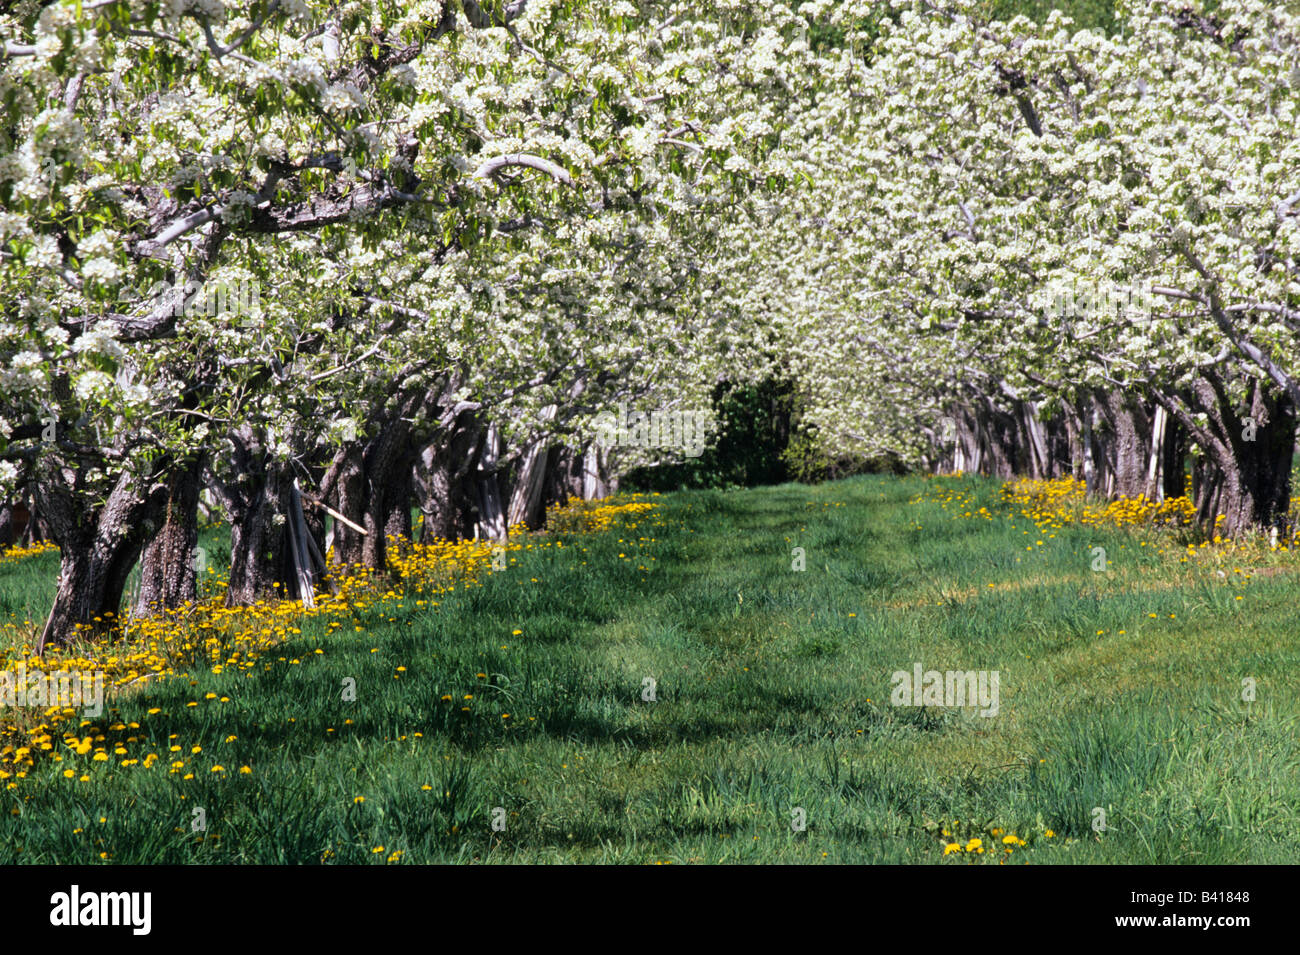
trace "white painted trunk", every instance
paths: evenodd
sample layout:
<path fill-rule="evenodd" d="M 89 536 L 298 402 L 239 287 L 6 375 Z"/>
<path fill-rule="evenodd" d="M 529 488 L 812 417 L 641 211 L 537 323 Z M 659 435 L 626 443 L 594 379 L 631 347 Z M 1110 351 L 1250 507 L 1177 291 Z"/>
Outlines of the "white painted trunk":
<path fill-rule="evenodd" d="M 512 492 L 507 517 L 508 526 L 515 526 L 526 521 L 528 517 L 538 506 L 545 484 L 545 469 L 548 447 L 546 439 L 540 439 L 530 444 L 521 459 L 519 477 Z M 558 407 L 550 404 L 542 412 L 541 416 L 544 421 L 554 420 Z"/>
<path fill-rule="evenodd" d="M 1084 481 L 1087 493 L 1092 494 L 1096 492 L 1097 479 L 1093 451 L 1093 427 L 1097 417 L 1097 411 L 1094 406 L 1084 417 L 1082 441 Z"/>
<path fill-rule="evenodd" d="M 1047 446 L 1047 439 L 1045 426 L 1037 418 L 1037 405 L 1033 402 L 1025 402 L 1023 407 L 1024 419 L 1027 432 L 1030 439 L 1031 453 L 1034 461 L 1035 475 L 1040 478 L 1048 478 L 1050 471 L 1050 464 Z"/>
<path fill-rule="evenodd" d="M 1167 413 L 1162 406 L 1156 406 L 1152 431 L 1152 443 L 1147 472 L 1145 493 L 1149 500 L 1161 501 L 1164 499 L 1162 467 L 1167 417 Z"/>
<path fill-rule="evenodd" d="M 295 567 L 300 599 L 305 608 L 314 608 L 314 578 L 308 546 L 308 535 L 298 483 L 295 478 L 290 490 L 289 511 L 288 520 L 290 551 Z"/>
<path fill-rule="evenodd" d="M 479 524 L 476 530 L 476 539 L 498 541 L 506 540 L 507 535 L 507 523 L 496 472 L 499 454 L 500 440 L 496 425 L 489 425 L 480 457 L 476 482 L 479 494 Z"/>
<path fill-rule="evenodd" d="M 582 487 L 584 500 L 593 500 L 607 497 L 612 491 L 605 479 L 601 448 L 599 444 L 593 443 L 587 447 L 583 453 Z"/>

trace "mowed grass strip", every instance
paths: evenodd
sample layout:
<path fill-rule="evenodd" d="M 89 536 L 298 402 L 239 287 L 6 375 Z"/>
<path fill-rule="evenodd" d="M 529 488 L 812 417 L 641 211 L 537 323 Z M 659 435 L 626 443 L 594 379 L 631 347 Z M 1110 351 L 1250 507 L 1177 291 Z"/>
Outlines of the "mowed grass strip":
<path fill-rule="evenodd" d="M 446 594 L 437 608 L 371 607 L 342 629 L 312 624 L 253 672 L 196 673 L 134 694 L 97 723 L 117 725 L 124 753 L 96 762 L 69 749 L 0 786 L 0 863 L 19 863 L 842 862 L 974 864 L 1291 862 L 1300 857 L 1300 709 L 1291 675 L 1298 661 L 1295 574 L 1227 574 L 1182 563 L 1183 545 L 1171 534 L 1067 527 L 1045 532 L 999 504 L 996 481 L 873 477 L 822 485 L 662 495 L 655 511 L 598 534 L 556 535 L 474 589 Z M 1000 712 L 892 706 L 891 673 L 923 669 L 999 671 Z M 992 520 L 943 503 L 948 486 L 991 511 Z M 1112 560 L 1105 573 L 1090 571 L 1096 545 Z"/>

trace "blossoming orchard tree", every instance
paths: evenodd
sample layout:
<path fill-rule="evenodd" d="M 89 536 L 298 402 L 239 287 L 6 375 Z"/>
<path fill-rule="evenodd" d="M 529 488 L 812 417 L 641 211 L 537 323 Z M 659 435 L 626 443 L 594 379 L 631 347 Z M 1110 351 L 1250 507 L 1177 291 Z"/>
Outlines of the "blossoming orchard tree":
<path fill-rule="evenodd" d="M 1079 475 L 1104 494 L 1181 494 L 1183 451 L 1195 453 L 1194 490 L 1201 520 L 1233 534 L 1277 524 L 1287 511 L 1298 386 L 1296 103 L 1300 88 L 1300 17 L 1256 0 L 1120 2 L 1113 35 L 1076 30 L 1066 17 L 983 23 L 976 0 L 899 0 L 870 7 L 828 0 L 771 4 L 530 0 L 415 2 L 28 0 L 0 13 L 0 503 L 22 496 L 62 550 L 61 578 L 42 644 L 114 620 L 132 567 L 142 569 L 136 614 L 193 600 L 199 501 L 216 501 L 231 526 L 230 603 L 241 605 L 283 592 L 309 603 L 328 563 L 385 571 L 390 537 L 410 538 L 413 505 L 430 535 L 498 539 L 567 493 L 604 494 L 623 466 L 681 457 L 683 442 L 601 440 L 613 411 L 702 411 L 719 381 L 793 380 L 804 426 L 825 452 L 998 474 Z"/>
<path fill-rule="evenodd" d="M 3 483 L 26 486 L 64 554 L 58 593 L 42 639 L 59 640 L 118 611 L 124 582 L 143 549 L 158 561 L 163 603 L 185 595 L 196 474 L 209 476 L 232 519 L 232 600 L 252 599 L 283 574 L 281 554 L 305 549 L 292 501 L 294 466 L 315 463 L 322 445 L 339 444 L 334 467 L 362 455 L 361 494 L 380 498 L 396 448 L 445 435 L 461 415 L 565 379 L 561 367 L 529 366 L 560 337 L 569 319 L 560 294 L 515 325 L 496 308 L 505 296 L 528 291 L 531 260 L 568 252 L 579 274 L 621 243 L 625 269 L 646 265 L 634 219 L 648 222 L 641 239 L 680 243 L 696 222 L 768 179 L 762 138 L 751 139 L 732 113 L 729 94 L 772 66 L 774 26 L 789 10 L 747 14 L 747 31 L 722 39 L 715 25 L 736 11 L 707 4 L 477 3 L 99 2 L 76 4 L 18 3 L 2 18 L 4 135 L 0 165 L 3 236 Z M 567 401 L 626 365 L 636 349 L 613 349 L 549 395 Z M 679 324 L 637 326 L 639 308 L 598 302 L 591 312 L 608 339 L 624 320 L 647 335 L 680 333 Z M 261 289 L 257 301 L 222 310 L 206 306 L 220 287 Z M 384 505 L 360 505 L 373 541 Z M 413 419 L 422 435 L 392 434 Z M 617 269 L 602 294 L 619 292 Z"/>
<path fill-rule="evenodd" d="M 925 433 L 965 445 L 964 462 L 992 473 L 1082 471 L 1093 485 L 1114 493 L 1149 493 L 1160 461 L 1182 481 L 1181 454 L 1167 455 L 1167 445 L 1187 440 L 1198 455 L 1196 501 L 1207 525 L 1221 514 L 1228 535 L 1277 523 L 1287 511 L 1296 401 L 1295 241 L 1297 190 L 1293 120 L 1300 70 L 1296 15 L 1259 2 L 1224 2 L 1212 18 L 1181 1 L 1120 5 L 1121 32 L 1111 37 L 1075 30 L 1059 12 L 1040 27 L 1024 18 L 1005 24 L 979 22 L 977 3 L 899 2 L 866 60 L 843 57 L 842 83 L 801 116 L 815 197 L 775 223 L 783 236 L 768 244 L 798 250 L 795 300 L 807 317 L 786 322 L 807 365 L 800 377 L 825 441 L 888 448 L 915 462 Z"/>

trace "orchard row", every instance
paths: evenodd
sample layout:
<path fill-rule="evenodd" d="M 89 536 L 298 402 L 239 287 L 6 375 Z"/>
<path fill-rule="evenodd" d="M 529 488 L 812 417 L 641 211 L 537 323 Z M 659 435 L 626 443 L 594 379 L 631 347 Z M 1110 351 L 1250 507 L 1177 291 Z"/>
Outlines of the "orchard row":
<path fill-rule="evenodd" d="M 828 459 L 894 460 L 899 466 L 1086 478 L 1099 493 L 1178 496 L 1190 453 L 1199 520 L 1234 535 L 1280 523 L 1288 512 L 1298 373 L 1296 106 L 1300 93 L 1300 17 L 1255 0 L 1120 2 L 1111 32 L 1081 29 L 1064 16 L 986 23 L 977 0 L 896 0 L 892 4 L 542 1 L 86 0 L 79 5 L 19 0 L 0 20 L 0 544 L 24 528 L 59 545 L 63 570 L 43 640 L 57 642 L 120 611 L 128 573 L 141 566 L 137 614 L 174 608 L 195 597 L 193 554 L 200 515 L 218 510 L 231 527 L 230 603 L 252 603 L 283 588 L 306 597 L 336 564 L 385 572 L 390 538 L 411 537 L 413 506 L 430 537 L 498 539 L 570 496 L 602 497 L 630 467 L 697 457 L 717 384 L 789 381 L 799 402 L 802 440 Z"/>

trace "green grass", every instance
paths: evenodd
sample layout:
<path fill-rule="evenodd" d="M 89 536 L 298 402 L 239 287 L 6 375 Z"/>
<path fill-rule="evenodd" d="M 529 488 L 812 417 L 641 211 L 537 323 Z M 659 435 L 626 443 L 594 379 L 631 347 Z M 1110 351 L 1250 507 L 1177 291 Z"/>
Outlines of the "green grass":
<path fill-rule="evenodd" d="M 382 863 L 401 849 L 400 862 L 730 862 L 1285 863 L 1300 857 L 1300 715 L 1296 687 L 1296 575 L 1226 577 L 1180 560 L 1173 539 L 1070 527 L 1048 534 L 999 508 L 995 481 L 951 481 L 998 515 L 994 521 L 961 517 L 965 507 L 911 500 L 936 482 L 873 476 L 820 486 L 668 494 L 636 530 L 555 539 L 564 545 L 533 549 L 479 588 L 447 595 L 436 610 L 374 606 L 332 636 L 320 619 L 249 674 L 204 672 L 156 685 L 120 703 L 120 720 L 140 724 L 128 754 L 166 757 L 150 770 L 70 755 L 0 789 L 0 864 L 20 863 L 173 863 Z M 890 705 L 890 674 L 924 668 L 1000 671 L 1000 714 Z M 22 606 L 33 568 L 0 566 L 0 598 Z M 980 837 L 988 852 L 943 856 L 943 842 Z M 1111 572 L 1092 574 L 1090 547 L 1106 546 Z M 1257 702 L 1241 702 L 1242 678 L 1257 680 Z M 792 571 L 793 547 L 805 548 L 806 571 Z M 206 832 L 192 831 L 195 808 L 204 810 Z M 356 702 L 343 701 L 345 680 L 356 680 Z M 1026 840 L 1007 856 L 1002 833 Z M 655 702 L 641 699 L 647 677 L 655 680 Z M 1091 828 L 1098 807 L 1106 813 L 1106 832 Z M 807 816 L 803 832 L 791 828 L 794 809 Z"/>

